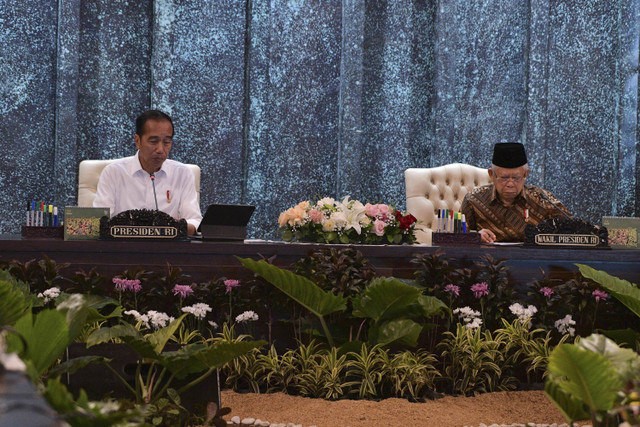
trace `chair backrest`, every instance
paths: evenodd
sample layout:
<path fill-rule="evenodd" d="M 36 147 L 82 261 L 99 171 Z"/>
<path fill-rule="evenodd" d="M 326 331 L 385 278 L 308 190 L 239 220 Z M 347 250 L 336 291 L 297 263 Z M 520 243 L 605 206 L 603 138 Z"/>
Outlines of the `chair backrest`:
<path fill-rule="evenodd" d="M 406 200 L 407 212 L 415 216 L 425 228 L 435 230 L 437 226 L 437 209 L 451 209 L 458 211 L 467 192 L 476 187 L 490 183 L 490 178 L 488 174 L 488 170 L 465 164 L 456 163 L 432 168 L 412 168 L 405 170 Z"/>
<path fill-rule="evenodd" d="M 96 195 L 98 182 L 103 169 L 109 164 L 120 159 L 112 159 L 110 160 L 85 160 L 80 162 L 78 177 L 78 206 L 85 207 L 92 207 Z M 194 175 L 196 191 L 198 195 L 198 202 L 200 199 L 200 175 L 201 171 L 199 166 L 192 164 L 186 164 Z"/>

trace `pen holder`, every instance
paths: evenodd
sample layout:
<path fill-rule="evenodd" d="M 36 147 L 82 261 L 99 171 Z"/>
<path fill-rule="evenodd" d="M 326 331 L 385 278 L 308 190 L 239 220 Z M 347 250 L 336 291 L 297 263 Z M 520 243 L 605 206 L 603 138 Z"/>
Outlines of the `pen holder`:
<path fill-rule="evenodd" d="M 481 242 L 481 237 L 478 232 L 458 233 L 448 233 L 436 232 L 432 234 L 432 246 L 447 245 L 479 245 Z"/>
<path fill-rule="evenodd" d="M 64 230 L 63 226 L 21 226 L 21 233 L 22 239 L 63 239 L 64 235 Z"/>

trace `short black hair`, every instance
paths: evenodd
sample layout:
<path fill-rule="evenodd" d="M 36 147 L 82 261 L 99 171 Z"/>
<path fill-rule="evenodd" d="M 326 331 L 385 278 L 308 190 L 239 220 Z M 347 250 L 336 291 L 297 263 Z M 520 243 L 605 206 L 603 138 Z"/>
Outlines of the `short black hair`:
<path fill-rule="evenodd" d="M 173 129 L 173 123 L 171 117 L 165 113 L 159 110 L 148 110 L 143 113 L 137 117 L 136 122 L 136 134 L 142 137 L 143 133 L 145 124 L 148 120 L 159 120 L 161 121 L 166 120 L 171 124 L 172 128 L 172 136 L 174 132 Z"/>

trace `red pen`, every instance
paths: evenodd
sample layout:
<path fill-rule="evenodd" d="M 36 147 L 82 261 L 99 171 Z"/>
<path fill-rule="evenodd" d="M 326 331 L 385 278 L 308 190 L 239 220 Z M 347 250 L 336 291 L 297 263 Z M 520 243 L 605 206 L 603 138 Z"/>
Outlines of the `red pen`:
<path fill-rule="evenodd" d="M 170 203 L 171 203 L 171 194 L 170 190 L 167 190 L 166 194 L 167 198 L 167 202 Z"/>

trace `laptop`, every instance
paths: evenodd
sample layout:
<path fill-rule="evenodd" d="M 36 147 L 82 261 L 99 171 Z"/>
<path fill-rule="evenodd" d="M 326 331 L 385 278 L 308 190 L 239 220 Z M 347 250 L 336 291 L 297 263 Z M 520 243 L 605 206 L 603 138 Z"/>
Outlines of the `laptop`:
<path fill-rule="evenodd" d="M 202 240 L 235 241 L 241 241 L 245 239 L 246 235 L 246 227 L 256 207 L 251 205 L 229 204 L 210 204 L 207 209 L 198 229 L 202 236 Z"/>

